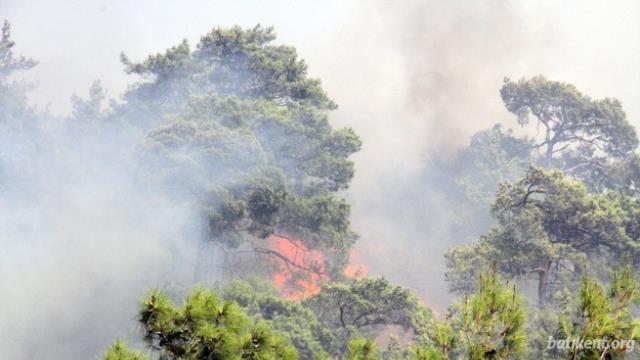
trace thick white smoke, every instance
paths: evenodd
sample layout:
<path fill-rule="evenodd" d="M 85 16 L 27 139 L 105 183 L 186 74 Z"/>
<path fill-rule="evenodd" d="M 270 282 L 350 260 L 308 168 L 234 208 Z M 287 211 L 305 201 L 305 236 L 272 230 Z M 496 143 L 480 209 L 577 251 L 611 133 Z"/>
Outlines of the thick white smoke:
<path fill-rule="evenodd" d="M 190 210 L 142 188 L 132 155 L 134 138 L 124 141 L 130 134 L 69 134 L 65 125 L 55 127 L 5 130 L 0 138 L 2 143 L 3 174 L 0 189 L 0 293 L 2 297 L 0 309 L 0 342 L 2 357 L 8 359 L 75 359 L 96 357 L 117 335 L 123 337 L 133 334 L 138 299 L 148 290 L 172 281 L 189 282 L 193 280 L 194 247 L 199 238 L 198 215 Z"/>
<path fill-rule="evenodd" d="M 455 238 L 452 231 L 453 209 L 441 192 L 443 182 L 455 181 L 433 162 L 446 160 L 467 144 L 471 135 L 496 123 L 517 128 L 514 117 L 504 109 L 499 93 L 504 76 L 516 79 L 542 74 L 551 79 L 575 84 L 581 91 L 595 98 L 615 97 L 621 100 L 631 123 L 640 127 L 640 70 L 636 65 L 640 60 L 640 8 L 638 2 L 628 1 L 606 3 L 595 1 L 442 1 L 420 0 L 396 2 L 380 0 L 357 3 L 336 30 L 328 49 L 307 55 L 331 95 L 341 105 L 332 119 L 341 125 L 351 126 L 363 139 L 363 150 L 355 155 L 356 173 L 350 193 L 354 209 L 354 226 L 362 237 L 357 246 L 374 274 L 382 274 L 419 292 L 428 303 L 444 306 L 449 300 L 444 279 L 444 251 L 453 244 L 470 240 Z"/>

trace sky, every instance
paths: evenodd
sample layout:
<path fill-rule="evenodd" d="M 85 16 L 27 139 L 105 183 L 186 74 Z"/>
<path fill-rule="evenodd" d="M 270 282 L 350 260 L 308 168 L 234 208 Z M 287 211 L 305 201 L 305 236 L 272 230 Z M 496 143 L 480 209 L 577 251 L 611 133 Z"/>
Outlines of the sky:
<path fill-rule="evenodd" d="M 427 147 L 426 133 L 445 129 L 444 139 L 463 145 L 475 130 L 508 118 L 496 94 L 504 75 L 516 78 L 540 74 L 571 83 L 594 97 L 616 97 L 622 101 L 633 124 L 640 125 L 640 71 L 636 64 L 640 63 L 640 2 L 622 0 L 610 2 L 588 1 L 401 1 L 210 1 L 95 0 L 75 1 L 0 0 L 0 16 L 11 21 L 18 52 L 39 60 L 39 65 L 26 76 L 39 84 L 32 96 L 34 102 L 59 115 L 70 111 L 70 94 L 85 94 L 93 79 L 100 79 L 113 97 L 118 97 L 133 79 L 124 73 L 118 56 L 122 51 L 135 60 L 163 50 L 186 38 L 193 44 L 212 27 L 238 25 L 248 27 L 259 23 L 275 27 L 280 43 L 293 45 L 307 62 L 311 74 L 322 79 L 326 89 L 341 107 L 332 117 L 336 125 L 354 127 L 363 138 L 381 144 L 375 149 L 370 147 L 372 156 L 383 156 L 381 149 L 396 148 L 402 155 L 401 167 L 417 166 Z M 440 111 L 439 107 L 447 107 L 447 119 L 429 119 L 429 112 Z M 433 87 L 450 87 L 439 95 L 420 93 Z M 372 171 L 385 172 L 389 160 Z M 397 122 L 400 111 L 408 112 Z M 479 119 L 466 119 L 470 113 Z"/>
<path fill-rule="evenodd" d="M 355 118 L 350 110 L 355 106 L 387 106 L 372 104 L 379 97 L 400 103 L 411 97 L 416 83 L 442 71 L 469 73 L 462 86 L 480 94 L 467 104 L 460 102 L 455 106 L 468 108 L 478 97 L 483 104 L 473 110 L 483 117 L 482 125 L 495 121 L 489 117 L 505 116 L 495 95 L 504 76 L 519 77 L 542 73 L 548 77 L 573 83 L 585 92 L 595 97 L 610 96 L 620 98 L 635 124 L 639 116 L 640 71 L 636 65 L 640 59 L 640 4 L 633 1 L 598 2 L 594 1 L 455 1 L 447 2 L 425 1 L 234 1 L 155 1 L 91 0 L 85 1 L 1 0 L 0 16 L 11 21 L 18 52 L 39 60 L 39 65 L 26 76 L 38 83 L 32 100 L 59 115 L 70 111 L 70 94 L 85 94 L 93 79 L 100 79 L 113 97 L 117 97 L 134 80 L 122 71 L 119 55 L 122 51 L 133 59 L 141 59 L 175 44 L 186 38 L 193 44 L 212 27 L 238 25 L 248 27 L 259 23 L 276 27 L 278 42 L 295 46 L 310 66 L 310 73 L 322 79 L 329 93 L 345 110 L 334 114 L 335 123 L 362 129 L 361 135 L 389 130 L 392 126 L 381 120 L 375 123 Z M 427 122 L 424 115 L 419 126 L 407 121 L 406 132 L 396 137 L 403 138 Z M 460 141 L 478 127 L 459 120 L 459 127 L 471 128 Z M 411 68 L 420 68 L 421 74 L 412 73 Z M 494 74 L 496 63 L 500 64 L 499 74 Z"/>
<path fill-rule="evenodd" d="M 63 114 L 70 110 L 69 96 L 73 93 L 84 94 L 94 79 L 100 79 L 113 97 L 118 96 L 131 80 L 123 71 L 119 56 L 122 51 L 133 59 L 142 59 L 151 54 L 162 51 L 186 38 L 193 44 L 214 27 L 238 26 L 249 27 L 259 23 L 276 27 L 279 37 L 278 42 L 294 45 L 300 49 L 301 54 L 314 52 L 314 47 L 333 39 L 336 27 L 349 12 L 349 7 L 339 6 L 339 1 L 314 2 L 266 1 L 154 1 L 150 0 L 134 1 L 73 1 L 29 1 L 1 0 L 0 5 L 0 16 L 11 21 L 17 51 L 38 60 L 40 65 L 29 74 L 29 78 L 38 80 L 39 84 L 33 100 L 42 105 L 50 104 L 52 113 Z"/>

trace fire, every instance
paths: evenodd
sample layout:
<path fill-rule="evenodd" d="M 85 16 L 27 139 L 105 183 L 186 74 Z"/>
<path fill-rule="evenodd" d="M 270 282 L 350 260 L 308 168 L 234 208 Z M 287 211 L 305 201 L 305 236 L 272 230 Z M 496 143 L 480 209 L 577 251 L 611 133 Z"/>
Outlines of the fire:
<path fill-rule="evenodd" d="M 319 283 L 326 278 L 324 265 L 325 261 L 323 254 L 319 251 L 315 250 L 310 250 L 300 241 L 278 236 L 273 236 L 268 239 L 270 248 L 284 257 L 279 265 L 280 271 L 274 274 L 272 278 L 274 286 L 287 298 L 297 300 L 312 296 L 320 291 L 320 287 Z"/>
<path fill-rule="evenodd" d="M 354 278 L 360 278 L 366 276 L 368 272 L 368 268 L 364 264 L 360 255 L 356 249 L 351 249 L 349 257 L 349 265 L 345 268 L 344 273 L 347 277 Z"/>
<path fill-rule="evenodd" d="M 279 271 L 272 275 L 272 280 L 273 284 L 283 296 L 289 299 L 298 300 L 306 298 L 320 292 L 320 283 L 328 279 L 325 269 L 325 257 L 323 253 L 317 250 L 309 249 L 300 241 L 281 236 L 273 235 L 268 240 L 268 244 L 271 250 L 275 251 L 283 258 L 277 259 Z M 357 251 L 352 248 L 349 258 L 349 265 L 345 268 L 344 273 L 347 277 L 354 278 L 359 278 L 367 275 L 368 270 Z"/>

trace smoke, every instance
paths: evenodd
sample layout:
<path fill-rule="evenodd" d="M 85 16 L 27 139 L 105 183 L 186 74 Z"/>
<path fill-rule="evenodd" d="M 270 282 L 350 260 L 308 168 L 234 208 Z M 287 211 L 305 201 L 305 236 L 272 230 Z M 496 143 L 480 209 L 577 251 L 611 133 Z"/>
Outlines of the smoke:
<path fill-rule="evenodd" d="M 455 179 L 438 164 L 450 160 L 458 150 L 467 145 L 471 135 L 496 123 L 515 128 L 515 119 L 504 108 L 498 92 L 504 77 L 519 78 L 542 74 L 551 79 L 572 83 L 592 97 L 615 97 L 621 100 L 632 124 L 640 125 L 638 100 L 640 71 L 633 64 L 640 60 L 638 45 L 640 31 L 636 26 L 640 12 L 637 3 L 629 2 L 606 4 L 595 2 L 519 2 L 495 0 L 491 1 L 377 1 L 362 3 L 352 9 L 347 21 L 337 30 L 330 51 L 311 59 L 329 92 L 341 106 L 332 119 L 338 124 L 351 126 L 363 139 L 363 150 L 354 156 L 356 163 L 356 176 L 350 190 L 354 226 L 362 238 L 356 246 L 374 274 L 384 274 L 395 282 L 409 286 L 416 291 L 429 303 L 442 308 L 451 300 L 444 279 L 444 253 L 451 245 L 471 241 L 456 237 L 456 210 L 447 194 Z"/>
<path fill-rule="evenodd" d="M 184 36 L 192 40 L 216 26 L 268 24 L 277 27 L 279 42 L 296 46 L 340 108 L 331 116 L 335 126 L 351 126 L 362 138 L 365 146 L 355 157 L 356 175 L 347 195 L 353 205 L 353 227 L 362 236 L 356 247 L 372 275 L 382 274 L 417 291 L 430 304 L 442 306 L 448 302 L 442 253 L 452 244 L 467 241 L 453 237 L 454 208 L 447 203 L 446 186 L 452 179 L 434 163 L 451 157 L 477 131 L 498 122 L 512 126 L 514 120 L 503 108 L 498 93 L 503 77 L 521 78 L 539 74 L 573 84 L 592 97 L 619 97 L 632 123 L 639 126 L 640 56 L 639 4 L 634 2 L 556 1 L 371 1 L 352 3 L 333 1 L 292 5 L 289 1 L 244 3 L 198 1 L 176 4 L 161 2 L 92 1 L 57 4 L 6 0 L 0 4 L 0 11 L 13 23 L 18 52 L 41 60 L 31 76 L 42 85 L 32 100 L 43 105 L 50 103 L 54 113 L 68 113 L 68 96 L 85 88 L 95 78 L 102 78 L 112 94 L 120 94 L 128 83 L 117 57 L 121 50 L 137 59 L 177 44 Z M 0 346 L 3 356 L 12 359 L 71 359 L 96 355 L 116 336 L 126 336 L 133 331 L 137 300 L 149 289 L 170 281 L 191 282 L 193 277 L 193 260 L 200 234 L 199 216 L 188 206 L 180 206 L 138 184 L 138 170 L 130 155 L 143 136 L 133 129 L 92 135 L 81 142 L 67 131 L 70 120 L 50 119 L 39 128 L 1 131 L 3 183 L 0 187 Z"/>
<path fill-rule="evenodd" d="M 80 124 L 68 120 L 49 119 L 39 122 L 43 126 L 4 127 L 0 139 L 2 143 L 2 179 L 0 187 L 0 237 L 2 244 L 0 255 L 0 292 L 2 299 L 0 309 L 0 341 L 3 357 L 13 359 L 75 359 L 96 357 L 116 336 L 133 338 L 138 299 L 151 289 L 172 281 L 190 282 L 193 278 L 194 248 L 199 234 L 198 215 L 189 209 L 141 188 L 135 164 L 131 161 L 136 137 L 132 131 L 93 133 L 70 133 L 69 129 L 77 128 Z"/>

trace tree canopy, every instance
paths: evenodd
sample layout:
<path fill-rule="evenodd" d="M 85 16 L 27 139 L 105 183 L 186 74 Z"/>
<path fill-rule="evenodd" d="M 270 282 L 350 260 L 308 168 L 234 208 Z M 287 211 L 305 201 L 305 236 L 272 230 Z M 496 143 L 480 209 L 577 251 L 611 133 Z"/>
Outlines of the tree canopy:
<path fill-rule="evenodd" d="M 634 178 L 637 159 L 636 151 L 638 143 L 636 130 L 628 121 L 620 101 L 611 98 L 593 99 L 581 92 L 573 85 L 536 76 L 532 78 L 515 81 L 505 78 L 500 94 L 507 110 L 516 116 L 516 123 L 525 129 L 524 135 L 516 136 L 511 128 L 501 125 L 474 133 L 468 146 L 460 150 L 451 161 L 436 169 L 454 179 L 453 184 L 445 180 L 444 192 L 460 218 L 454 224 L 453 236 L 460 237 L 453 243 L 462 243 L 487 231 L 493 222 L 488 211 L 500 183 L 506 181 L 514 181 L 523 176 L 529 166 L 560 170 L 572 178 L 583 181 L 590 191 L 601 192 L 614 190 L 629 194 L 638 193 Z"/>
<path fill-rule="evenodd" d="M 349 222 L 350 207 L 339 193 L 349 185 L 354 173 L 353 162 L 348 158 L 360 148 L 360 140 L 351 129 L 333 129 L 327 115 L 335 106 L 322 89 L 319 80 L 307 78 L 307 67 L 291 47 L 270 44 L 276 38 L 272 29 L 258 26 L 250 29 L 214 29 L 203 37 L 193 50 L 186 41 L 162 53 L 150 56 L 144 62 L 133 62 L 123 55 L 122 59 L 128 73 L 140 76 L 142 80 L 129 91 L 110 117 L 125 119 L 149 131 L 138 158 L 151 184 L 161 184 L 179 197 L 194 198 L 208 219 L 211 241 L 223 248 L 237 266 L 227 267 L 225 273 L 232 277 L 252 271 L 245 266 L 255 266 L 254 255 L 249 262 L 242 261 L 250 253 L 268 261 L 288 261 L 286 257 L 269 247 L 265 239 L 275 234 L 300 241 L 307 249 L 325 252 L 322 276 L 338 276 L 346 263 L 349 249 L 356 239 Z"/>
<path fill-rule="evenodd" d="M 530 279 L 537 278 L 538 286 L 538 299 L 542 304 L 551 294 L 548 287 L 552 284 L 557 289 L 567 285 L 568 277 L 575 279 L 575 275 L 580 273 L 581 263 L 588 259 L 603 261 L 608 258 L 620 259 L 623 253 L 634 254 L 638 251 L 637 214 L 638 200 L 627 198 L 615 192 L 600 194 L 589 193 L 584 185 L 568 178 L 559 172 L 546 172 L 537 168 L 530 168 L 523 179 L 513 184 L 506 183 L 500 186 L 492 211 L 499 223 L 477 242 L 452 249 L 447 253 L 448 267 L 447 278 L 452 284 L 452 290 L 469 290 L 471 274 L 478 265 L 495 261 L 500 271 L 510 278 Z"/>
<path fill-rule="evenodd" d="M 527 80 L 523 79 L 516 82 L 506 78 L 500 93 L 507 109 L 518 117 L 518 124 L 523 125 L 529 124 L 531 114 L 543 129 L 543 139 L 536 142 L 534 146 L 543 149 L 543 164 L 550 166 L 555 155 L 565 150 L 599 151 L 605 155 L 615 158 L 621 158 L 632 152 L 638 145 L 638 139 L 635 130 L 626 120 L 626 116 L 619 101 L 615 99 L 594 100 L 578 91 L 574 85 L 548 80 L 540 75 Z"/>
<path fill-rule="evenodd" d="M 477 281 L 477 289 L 473 294 L 464 297 L 461 301 L 452 305 L 447 319 L 442 322 L 435 321 L 429 334 L 431 344 L 414 350 L 417 358 L 434 359 L 466 358 L 471 360 L 490 359 L 508 359 L 519 358 L 525 354 L 527 342 L 526 331 L 526 317 L 523 298 L 516 290 L 514 285 L 502 282 L 494 266 L 491 270 L 481 273 Z"/>
<path fill-rule="evenodd" d="M 11 38 L 11 27 L 9 22 L 5 20 L 2 27 L 0 41 L 0 125 L 22 126 L 26 125 L 18 123 L 32 117 L 31 110 L 27 104 L 26 92 L 29 87 L 25 82 L 12 79 L 16 72 L 29 70 L 38 64 L 35 60 L 21 56 L 16 56 L 13 51 L 15 43 Z"/>
<path fill-rule="evenodd" d="M 158 353 L 161 359 L 190 359 L 194 360 L 215 359 L 298 359 L 296 349 L 266 324 L 262 323 L 253 323 L 236 303 L 223 301 L 214 292 L 204 289 L 194 289 L 182 306 L 177 306 L 162 292 L 154 291 L 142 303 L 138 319 L 144 330 L 144 336 L 149 348 Z M 129 351 L 117 341 L 104 357 L 107 360 L 139 359 L 142 355 Z"/>

